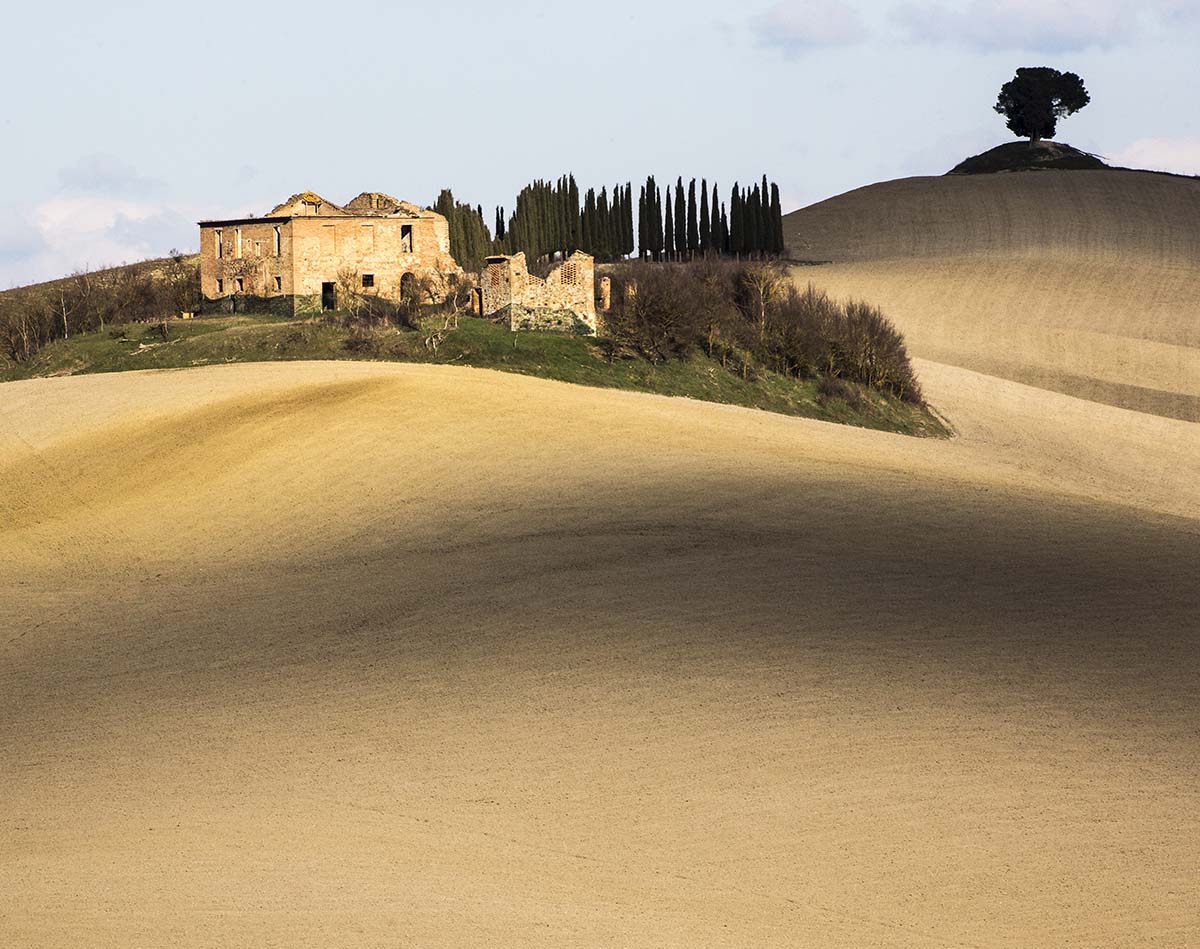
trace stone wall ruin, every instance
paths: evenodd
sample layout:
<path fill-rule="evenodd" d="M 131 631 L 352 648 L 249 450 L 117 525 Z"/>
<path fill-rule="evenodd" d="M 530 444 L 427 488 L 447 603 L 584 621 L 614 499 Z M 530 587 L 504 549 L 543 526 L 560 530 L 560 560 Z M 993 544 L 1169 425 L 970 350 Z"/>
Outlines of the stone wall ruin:
<path fill-rule="evenodd" d="M 545 279 L 529 273 L 525 255 L 487 257 L 482 280 L 482 309 L 484 317 L 506 319 L 512 331 L 523 330 L 554 331 L 593 336 L 597 334 L 594 260 L 590 255 L 577 251 L 551 271 Z"/>

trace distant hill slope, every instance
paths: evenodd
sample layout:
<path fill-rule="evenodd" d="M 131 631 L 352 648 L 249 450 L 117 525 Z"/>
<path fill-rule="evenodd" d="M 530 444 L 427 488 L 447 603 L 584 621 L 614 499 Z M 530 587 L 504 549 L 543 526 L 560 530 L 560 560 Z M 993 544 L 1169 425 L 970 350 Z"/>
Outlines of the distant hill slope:
<path fill-rule="evenodd" d="M 162 257 L 98 268 L 90 271 L 93 278 L 101 278 L 127 274 L 135 275 L 149 272 L 154 273 L 162 270 L 176 258 Z M 12 293 L 45 288 L 55 288 L 73 279 L 73 274 L 64 274 L 63 276 L 49 280 L 0 289 L 0 297 Z M 199 266 L 199 253 L 184 253 L 177 259 L 186 264 Z"/>
<path fill-rule="evenodd" d="M 797 211 L 785 218 L 785 236 L 793 258 L 833 262 L 829 266 L 799 269 L 798 279 L 813 282 L 838 296 L 862 296 L 884 307 L 905 333 L 915 355 L 1090 399 L 1165 416 L 1200 422 L 1200 180 L 1121 170 L 1045 171 L 1030 173 L 909 178 L 868 186 Z"/>

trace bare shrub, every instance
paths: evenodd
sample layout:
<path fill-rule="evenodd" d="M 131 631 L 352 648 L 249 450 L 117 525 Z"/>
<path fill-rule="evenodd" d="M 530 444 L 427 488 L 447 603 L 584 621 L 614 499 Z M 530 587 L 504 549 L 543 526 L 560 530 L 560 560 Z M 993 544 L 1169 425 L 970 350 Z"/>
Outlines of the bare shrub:
<path fill-rule="evenodd" d="M 0 350 L 10 361 L 25 362 L 32 358 L 40 348 L 57 339 L 105 328 L 108 324 L 134 322 L 160 322 L 181 312 L 197 310 L 200 296 L 198 262 L 193 258 L 172 250 L 171 258 L 100 271 L 80 270 L 68 277 L 47 283 L 0 293 Z"/>
<path fill-rule="evenodd" d="M 857 301 L 843 306 L 809 284 L 803 291 L 793 286 L 785 269 L 773 262 L 698 261 L 690 264 L 627 263 L 613 270 L 613 305 L 604 320 L 609 355 L 636 354 L 655 362 L 684 356 L 696 346 L 746 379 L 763 369 L 798 377 L 830 377 L 852 381 L 921 405 L 922 396 L 901 335 L 877 307 Z M 837 397 L 852 398 L 838 389 Z"/>
<path fill-rule="evenodd" d="M 679 266 L 658 266 L 642 263 L 631 263 L 617 269 L 614 281 L 614 304 L 605 317 L 606 332 L 616 343 L 654 362 L 684 356 L 704 333 L 703 315 L 709 302 L 702 283 L 690 269 Z"/>
<path fill-rule="evenodd" d="M 921 403 L 922 394 L 911 365 L 902 336 L 878 308 L 862 302 L 852 301 L 845 307 L 841 330 L 841 346 L 846 375 L 875 389 L 890 392 L 903 400 Z"/>

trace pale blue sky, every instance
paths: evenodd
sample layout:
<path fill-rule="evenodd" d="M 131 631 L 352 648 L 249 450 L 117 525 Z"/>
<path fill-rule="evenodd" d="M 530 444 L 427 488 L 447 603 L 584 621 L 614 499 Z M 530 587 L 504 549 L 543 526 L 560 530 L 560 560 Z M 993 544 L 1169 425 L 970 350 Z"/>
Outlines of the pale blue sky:
<path fill-rule="evenodd" d="M 338 202 L 369 189 L 428 204 L 445 185 L 472 203 L 509 206 L 523 182 L 573 170 L 582 186 L 679 175 L 715 178 L 723 190 L 766 173 L 780 182 L 787 210 L 878 180 L 943 172 L 967 155 L 1012 138 L 989 106 L 1016 66 L 1046 64 L 1081 73 L 1094 99 L 1090 107 L 1061 125 L 1058 138 L 1121 162 L 1200 174 L 1200 127 L 1194 97 L 1200 86 L 1200 3 L 1195 0 L 858 0 L 754 0 L 748 3 L 611 1 L 593 6 L 519 0 L 423 4 L 275 2 L 49 2 L 6 12 L 6 54 L 0 61 L 4 174 L 0 181 L 0 287 L 197 245 L 196 219 L 264 211 L 292 192 L 311 188 Z"/>

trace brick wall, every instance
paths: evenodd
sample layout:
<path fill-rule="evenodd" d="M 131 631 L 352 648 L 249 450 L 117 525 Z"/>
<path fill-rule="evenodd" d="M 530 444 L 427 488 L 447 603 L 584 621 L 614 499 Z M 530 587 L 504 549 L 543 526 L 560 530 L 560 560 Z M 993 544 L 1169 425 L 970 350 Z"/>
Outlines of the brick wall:
<path fill-rule="evenodd" d="M 311 217 L 293 219 L 294 294 L 320 296 L 323 282 L 336 282 L 342 270 L 355 272 L 360 286 L 363 273 L 373 275 L 373 292 L 392 298 L 400 297 L 402 276 L 409 272 L 419 277 L 460 271 L 450 254 L 448 224 L 439 218 Z"/>
<path fill-rule="evenodd" d="M 237 280 L 242 280 L 241 293 L 258 296 L 288 295 L 292 293 L 291 226 L 287 219 L 265 219 L 261 221 L 201 226 L 200 266 L 202 295 L 209 300 L 239 292 Z M 279 253 L 276 255 L 276 228 L 279 229 Z M 221 249 L 218 255 L 218 237 Z M 239 234 L 241 251 L 239 256 Z"/>

